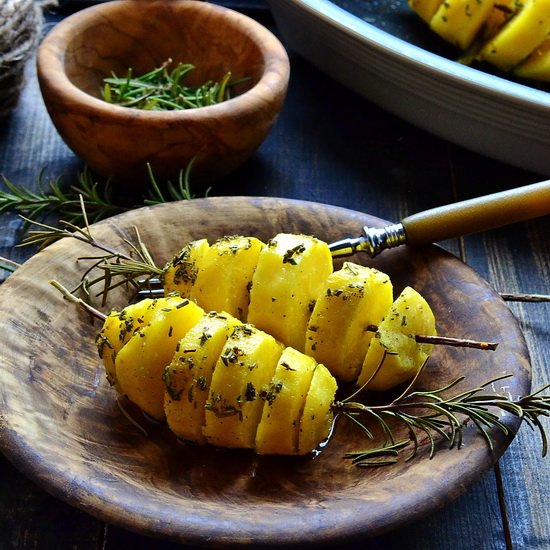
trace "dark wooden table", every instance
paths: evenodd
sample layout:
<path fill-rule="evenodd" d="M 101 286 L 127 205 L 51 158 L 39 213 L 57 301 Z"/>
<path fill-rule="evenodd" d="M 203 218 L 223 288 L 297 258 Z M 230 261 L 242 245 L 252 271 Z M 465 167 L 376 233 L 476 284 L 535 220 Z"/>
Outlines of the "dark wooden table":
<path fill-rule="evenodd" d="M 467 151 L 412 127 L 357 96 L 311 66 L 308 62 L 291 52 L 292 74 L 287 103 L 271 134 L 251 160 L 233 175 L 215 184 L 210 195 L 268 195 L 316 201 L 363 211 L 394 222 L 413 212 L 546 179 L 543 175 L 528 173 Z M 357 546 L 372 548 L 465 549 L 550 549 L 550 514 L 545 495 L 550 483 L 550 463 L 541 458 L 541 446 L 537 436 L 524 426 L 496 467 L 454 503 L 415 524 Z M 168 549 L 177 545 L 143 537 L 104 523 L 52 497 L 19 473 L 16 465 L 0 457 L 0 548 L 67 548 L 80 549 L 151 548 Z M 550 285 L 550 216 L 442 244 L 465 261 L 501 292 L 549 293 Z M 69 186 L 83 166 L 57 135 L 44 108 L 31 63 L 27 84 L 16 111 L 0 123 L 0 172 L 13 183 L 36 188 L 41 169 L 46 180 L 63 175 L 62 186 Z M 513 303 L 509 304 L 524 331 L 532 358 L 533 388 L 550 382 L 549 304 Z M 0 214 L 0 255 L 22 263 L 32 251 L 14 247 L 21 237 L 21 222 L 15 213 Z M 269 13 L 261 1 L 251 2 L 225 2 L 272 26 Z M 69 11 L 81 6 L 72 4 L 47 17 L 49 26 Z"/>

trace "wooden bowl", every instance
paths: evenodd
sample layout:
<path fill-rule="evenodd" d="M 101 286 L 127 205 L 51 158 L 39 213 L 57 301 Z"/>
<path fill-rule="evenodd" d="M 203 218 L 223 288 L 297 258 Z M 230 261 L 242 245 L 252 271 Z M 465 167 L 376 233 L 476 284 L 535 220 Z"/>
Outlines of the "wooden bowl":
<path fill-rule="evenodd" d="M 94 6 L 72 15 L 54 27 L 40 46 L 37 61 L 38 75 L 44 101 L 55 126 L 69 147 L 97 173 L 130 185 L 147 181 L 147 163 L 151 164 L 155 177 L 174 180 L 194 157 L 193 180 L 207 182 L 226 175 L 245 161 L 264 140 L 283 104 L 289 80 L 289 62 L 285 49 L 271 32 L 255 21 L 237 12 L 205 2 L 189 0 L 120 0 Z M 103 79 L 112 74 L 125 75 L 130 66 L 136 76 L 164 64 L 170 57 L 175 62 L 192 63 L 197 68 L 189 75 L 188 85 L 199 85 L 209 80 L 220 81 L 229 70 L 235 79 L 250 77 L 248 82 L 239 86 L 234 98 L 215 105 L 180 111 L 147 111 L 110 104 L 100 98 Z"/>

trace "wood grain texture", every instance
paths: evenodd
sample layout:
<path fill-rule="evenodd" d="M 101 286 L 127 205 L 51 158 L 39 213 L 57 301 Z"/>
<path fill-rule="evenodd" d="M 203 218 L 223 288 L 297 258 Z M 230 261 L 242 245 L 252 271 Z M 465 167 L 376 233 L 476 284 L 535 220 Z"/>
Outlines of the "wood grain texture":
<path fill-rule="evenodd" d="M 377 535 L 426 515 L 456 499 L 488 470 L 510 441 L 496 433 L 497 446 L 491 454 L 480 436 L 467 427 L 465 445 L 460 451 L 441 448 L 432 461 L 426 459 L 426 448 L 411 462 L 367 472 L 353 468 L 342 460 L 343 452 L 364 446 L 361 435 L 346 425 L 339 425 L 329 447 L 316 460 L 258 457 L 250 453 L 179 445 L 164 427 L 148 425 L 149 437 L 145 437 L 123 417 L 105 380 L 93 341 L 96 329 L 86 316 L 62 301 L 46 282 L 53 277 L 70 286 L 77 281 L 82 268 L 75 259 L 89 251 L 87 246 L 68 240 L 55 244 L 31 259 L 1 287 L 1 304 L 17 304 L 3 311 L 0 327 L 2 338 L 2 409 L 0 442 L 7 456 L 26 473 L 57 496 L 101 518 L 136 531 L 188 543 L 324 543 Z M 421 249 L 396 249 L 368 263 L 390 273 L 397 290 L 410 283 L 425 295 L 435 311 L 440 333 L 500 341 L 497 353 L 438 348 L 420 382 L 423 387 L 434 387 L 464 374 L 470 386 L 507 372 L 516 376 L 493 388 L 519 397 L 531 387 L 528 354 L 520 329 L 507 308 L 493 290 L 468 267 L 436 247 Z M 143 209 L 100 223 L 93 229 L 98 239 L 123 247 L 121 239 L 135 224 L 160 266 L 189 239 L 206 236 L 211 239 L 233 232 L 268 238 L 279 231 L 306 232 L 330 240 L 357 233 L 364 224 L 381 224 L 379 219 L 340 208 L 291 200 L 235 197 L 204 199 Z M 514 430 L 518 422 L 505 418 Z"/>
<path fill-rule="evenodd" d="M 505 503 L 513 548 L 547 548 L 550 543 L 545 489 L 550 481 L 550 475 L 546 459 L 541 459 L 541 446 L 530 430 L 521 430 L 516 439 L 501 459 L 500 464 Z M 480 273 L 498 289 L 504 292 L 540 292 L 547 293 L 550 288 L 550 250 L 546 241 L 550 230 L 550 216 L 534 222 L 516 226 L 514 231 L 499 230 L 485 236 L 476 247 L 472 242 L 467 248 L 469 262 L 475 257 Z M 510 308 L 525 334 L 530 352 L 534 388 L 540 388 L 550 383 L 548 353 L 550 318 L 550 307 L 539 304 L 509 303 Z M 519 249 L 523 262 L 516 261 Z"/>
<path fill-rule="evenodd" d="M 39 78 L 44 101 L 59 133 L 76 154 L 98 173 L 133 186 L 149 181 L 146 165 L 150 164 L 156 177 L 176 181 L 179 173 L 195 157 L 194 175 L 198 180 L 209 181 L 226 175 L 246 160 L 264 140 L 283 104 L 289 79 L 289 66 L 286 51 L 272 33 L 254 20 L 234 11 L 205 2 L 177 0 L 171 1 L 124 0 L 94 6 L 70 16 L 51 31 L 40 47 L 37 62 Z M 192 63 L 196 68 L 190 75 L 188 85 L 200 85 L 208 81 L 220 81 L 229 71 L 235 79 L 250 78 L 249 82 L 239 85 L 233 99 L 212 106 L 182 111 L 144 111 L 109 104 L 98 98 L 104 78 L 113 73 L 123 77 L 131 66 L 134 75 L 140 75 L 162 65 L 171 58 L 175 67 L 179 62 Z"/>

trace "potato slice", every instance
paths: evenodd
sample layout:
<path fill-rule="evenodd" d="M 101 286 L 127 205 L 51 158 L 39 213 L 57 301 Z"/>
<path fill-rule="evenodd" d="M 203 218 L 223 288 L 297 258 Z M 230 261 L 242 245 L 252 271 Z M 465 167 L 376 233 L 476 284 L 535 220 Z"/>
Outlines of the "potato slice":
<path fill-rule="evenodd" d="M 474 40 L 488 16 L 494 5 L 494 0 L 445 0 L 439 7 L 430 22 L 431 29 L 447 41 L 464 50 L 468 49 Z"/>
<path fill-rule="evenodd" d="M 250 296 L 250 289 L 252 278 L 261 250 L 265 247 L 264 243 L 253 237 L 229 236 L 216 241 L 205 254 L 190 295 L 197 303 L 206 310 L 225 311 L 236 317 L 242 321 L 246 321 Z"/>
<path fill-rule="evenodd" d="M 479 35 L 478 40 L 483 43 L 492 38 L 504 27 L 505 23 L 517 13 L 521 7 L 520 0 L 499 0 L 495 3 L 487 16 Z"/>
<path fill-rule="evenodd" d="M 116 377 L 121 392 L 148 414 L 156 419 L 164 419 L 164 384 L 162 377 L 165 367 L 170 363 L 178 343 L 192 326 L 196 324 L 204 312 L 199 306 L 185 298 L 172 296 L 157 300 L 157 305 L 148 325 L 134 333 L 118 353 L 115 360 Z"/>
<path fill-rule="evenodd" d="M 253 278 L 248 315 L 248 322 L 269 333 L 286 345 L 303 352 L 304 348 L 307 324 L 316 300 L 319 295 L 328 276 L 332 271 L 332 258 L 327 244 L 313 237 L 293 234 L 278 234 L 261 252 Z"/>
<path fill-rule="evenodd" d="M 432 18 L 442 4 L 443 0 L 408 0 L 408 4 L 411 8 L 414 11 L 428 24 Z"/>
<path fill-rule="evenodd" d="M 378 331 L 372 339 L 358 380 L 360 386 L 369 381 L 368 388 L 373 390 L 384 391 L 394 387 L 413 378 L 422 367 L 430 355 L 433 348 L 432 344 L 416 343 L 415 335 L 424 335 L 431 336 L 436 335 L 435 320 L 432 310 L 422 296 L 412 288 L 406 287 L 393 304 L 390 311 L 379 326 Z"/>
<path fill-rule="evenodd" d="M 482 48 L 478 56 L 480 60 L 484 60 L 496 66 L 502 70 L 507 71 L 512 69 L 531 54 L 548 36 L 550 32 L 550 0 L 526 0 L 521 10 L 509 20 L 499 33 Z"/>
<path fill-rule="evenodd" d="M 125 344 L 133 335 L 137 331 L 143 328 L 148 323 L 154 309 L 157 304 L 157 300 L 145 299 L 137 303 L 129 305 L 120 311 L 111 311 L 104 322 L 103 326 L 96 338 L 96 344 L 98 348 L 98 352 L 103 362 L 107 378 L 110 384 L 118 390 L 119 386 L 117 381 L 115 364 L 116 356 Z"/>
<path fill-rule="evenodd" d="M 392 284 L 388 275 L 377 270 L 349 262 L 345 262 L 341 270 L 336 271 L 329 276 L 315 306 L 308 325 L 306 335 L 305 352 L 324 364 L 337 379 L 348 382 L 356 380 L 363 363 L 373 333 L 366 330 L 369 325 L 378 325 L 391 307 L 393 300 Z"/>
<path fill-rule="evenodd" d="M 181 439 L 205 444 L 206 439 L 203 435 L 202 430 L 205 420 L 205 405 L 210 388 L 213 371 L 222 349 L 234 327 L 238 324 L 238 320 L 228 314 L 222 313 L 210 312 L 205 314 L 189 331 L 179 343 L 171 362 L 164 370 L 164 380 L 166 387 L 164 398 L 164 409 L 168 425 L 172 432 Z"/>
<path fill-rule="evenodd" d="M 255 442 L 255 449 L 258 454 L 271 454 L 294 455 L 298 453 L 298 445 L 300 422 L 313 374 L 317 364 L 314 358 L 287 347 L 279 360 L 273 377 L 265 395 L 262 416 L 257 430 Z"/>
<path fill-rule="evenodd" d="M 320 444 L 328 437 L 332 426 L 333 418 L 331 407 L 334 401 L 337 388 L 337 384 L 335 379 L 324 365 L 318 363 L 315 369 L 307 396 L 302 417 L 300 422 L 298 448 L 298 454 L 303 455 L 309 453 L 318 448 Z"/>
<path fill-rule="evenodd" d="M 200 239 L 189 243 L 168 262 L 164 269 L 163 276 L 163 286 L 166 295 L 175 292 L 184 297 L 189 298 L 199 270 L 210 247 L 209 242 L 205 239 Z"/>
<path fill-rule="evenodd" d="M 233 329 L 215 366 L 208 399 L 206 403 L 205 423 L 203 434 L 209 443 L 223 447 L 254 448 L 256 431 L 261 418 L 264 401 L 261 397 L 261 393 L 268 390 L 278 362 L 284 347 L 270 335 L 248 324 L 241 324 Z"/>
<path fill-rule="evenodd" d="M 543 41 L 541 45 L 537 48 L 518 66 L 513 71 L 515 75 L 522 78 L 550 82 L 550 38 L 548 38 Z"/>

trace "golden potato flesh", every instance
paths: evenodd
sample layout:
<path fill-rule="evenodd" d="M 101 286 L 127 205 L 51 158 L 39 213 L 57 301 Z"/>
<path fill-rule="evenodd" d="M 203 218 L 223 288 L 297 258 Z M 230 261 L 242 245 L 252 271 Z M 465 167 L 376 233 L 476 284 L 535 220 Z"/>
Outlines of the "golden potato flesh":
<path fill-rule="evenodd" d="M 337 384 L 335 379 L 324 365 L 317 363 L 306 399 L 299 429 L 298 454 L 303 455 L 311 452 L 319 447 L 320 443 L 328 437 L 333 421 L 332 405 L 334 401 L 337 388 Z"/>
<path fill-rule="evenodd" d="M 303 352 L 304 348 L 307 324 L 316 301 L 328 276 L 332 271 L 332 258 L 327 244 L 313 237 L 291 234 L 279 234 L 267 244 L 260 254 L 252 282 L 248 315 L 248 322 L 267 332 L 286 345 Z"/>
<path fill-rule="evenodd" d="M 205 255 L 190 293 L 190 297 L 206 310 L 225 311 L 243 321 L 247 320 L 248 307 L 253 274 L 261 251 L 265 247 L 264 243 L 253 237 L 230 236 L 220 239 L 210 246 Z"/>
<path fill-rule="evenodd" d="M 255 447 L 257 454 L 272 454 L 293 455 L 298 453 L 298 445 L 300 422 L 314 371 L 317 364 L 314 358 L 287 347 L 283 352 L 279 360 L 273 377 L 266 392 L 262 397 L 264 401 L 262 416 L 256 434 Z"/>
<path fill-rule="evenodd" d="M 512 69 L 525 59 L 547 38 L 550 31 L 550 0 L 526 0 L 518 13 L 508 21 L 498 34 L 491 39 L 480 51 L 479 58 L 492 64 L 506 71 Z"/>
<path fill-rule="evenodd" d="M 550 38 L 547 38 L 519 65 L 514 70 L 514 74 L 522 78 L 550 82 Z"/>
<path fill-rule="evenodd" d="M 346 261 L 341 270 L 336 271 L 329 276 L 316 303 L 307 328 L 305 347 L 305 352 L 327 367 L 336 378 L 343 381 L 356 381 L 374 332 L 367 330 L 370 325 L 378 325 L 392 305 L 393 299 L 392 283 L 387 275 L 377 270 Z"/>
<path fill-rule="evenodd" d="M 202 435 L 202 430 L 205 420 L 205 405 L 210 388 L 213 371 L 217 361 L 230 333 L 239 321 L 228 314 L 222 313 L 210 312 L 205 314 L 189 331 L 178 344 L 170 365 L 165 368 L 164 377 L 166 388 L 164 399 L 164 408 L 168 426 L 179 438 L 199 443 L 206 443 L 206 438 Z"/>
<path fill-rule="evenodd" d="M 135 304 L 131 304 L 120 311 L 113 311 L 109 313 L 96 339 L 96 343 L 99 355 L 103 361 L 104 366 L 109 383 L 116 388 L 119 388 L 116 376 L 115 360 L 118 353 L 135 332 L 143 328 L 148 323 L 157 302 L 151 299 L 145 299 Z"/>
<path fill-rule="evenodd" d="M 465 54 L 460 58 L 460 62 L 468 64 L 476 60 L 490 63 L 503 71 L 511 72 L 520 78 L 550 82 L 550 0 L 439 0 L 408 0 L 409 6 L 429 25 L 432 30 L 445 40 L 463 50 Z"/>
<path fill-rule="evenodd" d="M 409 5 L 425 22 L 429 23 L 443 2 L 443 0 L 408 0 Z"/>
<path fill-rule="evenodd" d="M 422 367 L 432 352 L 433 346 L 429 344 L 416 342 L 415 335 L 436 336 L 435 319 L 432 311 L 422 296 L 412 288 L 406 287 L 395 301 L 390 310 L 380 325 L 378 330 L 372 339 L 357 384 L 361 386 L 368 382 L 367 388 L 378 391 L 382 391 L 390 389 L 413 378 Z"/>
<path fill-rule="evenodd" d="M 121 392 L 153 418 L 164 419 L 164 383 L 162 377 L 165 368 L 171 361 L 178 343 L 192 326 L 196 324 L 204 312 L 201 308 L 188 299 L 174 296 L 157 300 L 157 306 L 147 326 L 134 333 L 118 353 L 115 360 L 116 378 Z"/>
<path fill-rule="evenodd" d="M 261 397 L 262 392 L 267 391 L 284 347 L 268 334 L 248 324 L 242 324 L 233 329 L 215 365 L 208 399 L 206 403 L 205 422 L 203 433 L 209 443 L 224 447 L 254 448 L 256 431 L 261 418 L 264 401 Z"/>
<path fill-rule="evenodd" d="M 469 48 L 488 16 L 494 5 L 494 0 L 445 0 L 439 7 L 430 22 L 430 28 L 447 41 L 464 50 Z"/>
<path fill-rule="evenodd" d="M 166 295 L 175 292 L 184 297 L 190 298 L 191 290 L 196 280 L 199 270 L 210 247 L 209 242 L 205 239 L 201 239 L 190 242 L 179 252 L 174 256 L 170 262 L 165 266 L 162 278 L 164 290 Z"/>

